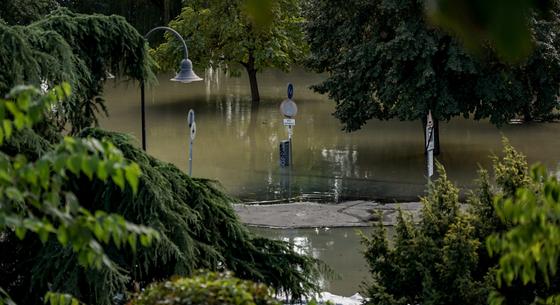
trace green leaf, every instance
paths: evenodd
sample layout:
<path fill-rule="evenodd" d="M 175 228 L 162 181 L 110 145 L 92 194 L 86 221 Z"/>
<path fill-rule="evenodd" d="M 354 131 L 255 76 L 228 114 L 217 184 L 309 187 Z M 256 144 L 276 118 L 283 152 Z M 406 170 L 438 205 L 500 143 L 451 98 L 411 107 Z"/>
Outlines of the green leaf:
<path fill-rule="evenodd" d="M 87 158 L 82 158 L 81 167 L 82 170 L 90 180 L 93 178 L 93 171 L 96 165 L 91 159 Z"/>
<path fill-rule="evenodd" d="M 143 234 L 141 235 L 140 236 L 140 241 L 142 246 L 147 247 L 149 246 L 151 242 L 151 238 L 147 235 Z"/>
<path fill-rule="evenodd" d="M 15 229 L 16 236 L 21 240 L 23 240 L 26 234 L 27 229 L 25 227 L 19 226 Z"/>
<path fill-rule="evenodd" d="M 4 119 L 3 122 L 3 127 L 6 138 L 10 138 L 12 134 L 12 125 L 11 121 Z"/>
<path fill-rule="evenodd" d="M 133 190 L 133 193 L 136 194 L 138 190 L 138 185 L 139 177 L 141 173 L 140 167 L 136 163 L 132 163 L 125 168 L 125 176 L 127 181 L 130 185 Z"/>
<path fill-rule="evenodd" d="M 137 243 L 137 236 L 134 234 L 129 234 L 128 237 L 128 242 L 131 248 L 134 252 L 136 251 Z"/>
<path fill-rule="evenodd" d="M 67 167 L 73 174 L 78 175 L 79 175 L 82 163 L 81 160 L 82 158 L 78 155 L 73 155 L 69 157 L 66 162 Z"/>
<path fill-rule="evenodd" d="M 114 174 L 112 175 L 112 179 L 118 187 L 122 190 L 125 188 L 125 183 L 124 179 L 123 170 L 121 169 L 116 169 Z"/>
<path fill-rule="evenodd" d="M 108 173 L 106 169 L 106 161 L 99 161 L 96 172 L 99 179 L 103 181 L 106 181 L 108 177 Z"/>
<path fill-rule="evenodd" d="M 60 243 L 65 247 L 68 242 L 68 236 L 67 229 L 63 226 L 62 226 L 58 228 L 57 234 L 57 238 Z"/>
<path fill-rule="evenodd" d="M 19 202 L 23 202 L 24 200 L 23 194 L 16 188 L 14 187 L 7 187 L 5 191 L 6 194 L 9 199 Z"/>

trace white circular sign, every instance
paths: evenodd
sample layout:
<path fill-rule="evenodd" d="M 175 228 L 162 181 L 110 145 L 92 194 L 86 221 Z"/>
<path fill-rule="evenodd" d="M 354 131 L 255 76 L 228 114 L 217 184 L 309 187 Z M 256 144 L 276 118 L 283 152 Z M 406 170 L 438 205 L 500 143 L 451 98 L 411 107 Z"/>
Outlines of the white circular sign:
<path fill-rule="evenodd" d="M 296 104 L 293 100 L 289 99 L 287 99 L 283 101 L 280 106 L 280 110 L 283 115 L 287 117 L 292 118 L 296 116 L 298 109 Z"/>
<path fill-rule="evenodd" d="M 195 139 L 196 135 L 196 124 L 197 123 L 193 122 L 190 128 L 190 139 L 193 140 Z"/>

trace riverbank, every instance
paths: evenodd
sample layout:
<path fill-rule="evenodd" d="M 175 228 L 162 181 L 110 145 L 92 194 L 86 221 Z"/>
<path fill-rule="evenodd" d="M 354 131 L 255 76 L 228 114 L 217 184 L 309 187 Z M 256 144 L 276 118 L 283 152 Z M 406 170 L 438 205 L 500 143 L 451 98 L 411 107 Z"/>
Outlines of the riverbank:
<path fill-rule="evenodd" d="M 383 203 L 367 201 L 349 201 L 338 204 L 322 204 L 310 202 L 302 202 L 283 204 L 251 205 L 243 204 L 235 204 L 234 208 L 243 223 L 250 226 L 280 229 L 315 228 L 358 227 L 366 227 L 380 220 L 387 226 L 394 226 L 397 222 L 398 212 L 399 208 L 406 213 L 412 215 L 413 219 L 418 220 L 421 207 L 421 202 L 387 203 Z"/>

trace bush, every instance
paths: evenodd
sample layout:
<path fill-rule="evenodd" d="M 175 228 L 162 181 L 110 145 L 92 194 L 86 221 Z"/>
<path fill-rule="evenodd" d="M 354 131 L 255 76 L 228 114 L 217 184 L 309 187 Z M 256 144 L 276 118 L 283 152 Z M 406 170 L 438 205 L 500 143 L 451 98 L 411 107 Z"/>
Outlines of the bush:
<path fill-rule="evenodd" d="M 189 278 L 179 278 L 169 281 L 153 284 L 131 301 L 130 305 L 157 305 L 161 304 L 172 305 L 271 305 L 279 305 L 280 303 L 272 297 L 272 290 L 263 284 L 259 284 L 233 277 L 231 273 L 205 273 Z"/>
<path fill-rule="evenodd" d="M 496 186 L 492 186 L 488 172 L 481 169 L 477 188 L 469 194 L 467 204 L 463 206 L 459 201 L 459 191 L 449 180 L 442 165 L 438 165 L 439 178 L 429 185 L 427 196 L 421 199 L 423 207 L 419 224 L 414 224 L 411 218 L 401 212 L 393 241 L 389 242 L 385 229 L 381 224 L 371 237 L 364 237 L 365 253 L 372 275 L 372 282 L 367 285 L 368 304 L 385 305 L 408 304 L 483 304 L 498 297 L 508 304 L 531 304 L 538 298 L 545 298 L 558 292 L 558 277 L 534 279 L 525 275 L 529 272 L 532 276 L 538 267 L 527 268 L 521 272 L 519 267 L 502 264 L 503 258 L 491 256 L 485 245 L 488 238 L 492 236 L 493 252 L 505 255 L 514 248 L 521 253 L 525 250 L 519 243 L 512 245 L 510 230 L 520 223 L 519 219 L 530 219 L 519 216 L 528 209 L 527 198 L 546 197 L 531 202 L 550 202 L 556 189 L 541 175 L 530 175 L 526 158 L 504 140 L 504 154 L 502 158 L 494 157 L 493 166 Z M 506 285 L 500 285 L 505 270 L 510 270 Z M 554 275 L 556 269 L 544 264 L 532 263 L 537 266 L 545 266 Z M 555 221 L 558 216 L 549 216 L 546 220 Z M 511 207 L 517 203 L 521 205 L 516 210 Z M 537 241 L 531 240 L 532 244 L 543 245 Z M 515 211 L 510 215 L 503 211 Z M 538 249 L 528 251 L 536 254 Z M 533 236 L 524 231 L 525 236 Z M 557 258 L 558 251 L 552 256 Z M 526 226 L 525 231 L 533 227 Z"/>

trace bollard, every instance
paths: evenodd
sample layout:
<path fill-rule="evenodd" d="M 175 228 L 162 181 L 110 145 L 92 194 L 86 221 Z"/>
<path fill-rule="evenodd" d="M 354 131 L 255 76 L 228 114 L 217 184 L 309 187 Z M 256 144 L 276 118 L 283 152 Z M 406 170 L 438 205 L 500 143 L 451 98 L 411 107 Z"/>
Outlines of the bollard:
<path fill-rule="evenodd" d="M 288 140 L 284 140 L 280 142 L 279 149 L 279 154 L 280 166 L 283 167 L 289 167 L 291 162 L 290 161 L 290 155 L 291 148 L 290 141 Z"/>

